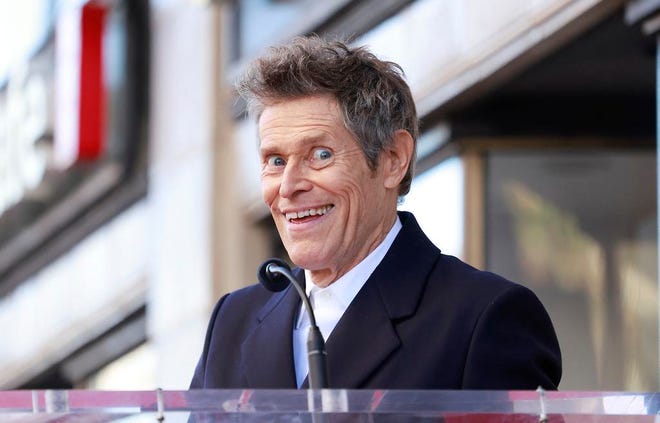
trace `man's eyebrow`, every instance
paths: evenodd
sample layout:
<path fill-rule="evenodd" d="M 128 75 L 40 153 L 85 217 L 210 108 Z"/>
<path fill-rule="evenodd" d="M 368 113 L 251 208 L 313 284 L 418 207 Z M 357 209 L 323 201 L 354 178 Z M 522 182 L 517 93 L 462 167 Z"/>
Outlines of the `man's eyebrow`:
<path fill-rule="evenodd" d="M 298 140 L 296 143 L 295 149 L 305 149 L 315 144 L 323 143 L 327 140 L 323 133 L 318 135 L 313 135 L 304 137 Z M 263 157 L 275 154 L 282 153 L 279 143 L 275 142 L 270 142 L 265 145 L 260 146 L 260 153 L 262 157 Z"/>
<path fill-rule="evenodd" d="M 278 152 L 278 148 L 277 144 L 273 145 L 269 145 L 264 147 L 259 147 L 260 156 L 264 157 L 269 156 Z"/>

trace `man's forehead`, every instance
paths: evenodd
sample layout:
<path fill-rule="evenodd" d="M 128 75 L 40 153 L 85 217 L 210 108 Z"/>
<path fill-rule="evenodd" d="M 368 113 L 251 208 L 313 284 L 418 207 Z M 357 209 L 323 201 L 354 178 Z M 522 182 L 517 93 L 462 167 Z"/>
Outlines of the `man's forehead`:
<path fill-rule="evenodd" d="M 327 116 L 329 112 L 334 115 L 340 115 L 340 110 L 338 102 L 332 95 L 310 95 L 310 96 L 287 98 L 269 102 L 263 109 L 257 120 L 259 126 L 263 122 L 272 119 L 274 115 L 285 115 L 290 117 L 297 116 L 303 117 L 308 116 Z"/>
<path fill-rule="evenodd" d="M 267 107 L 262 114 L 258 122 L 259 138 L 278 137 L 285 136 L 318 137 L 327 132 L 346 129 L 336 104 L 325 98 L 304 98 L 279 102 Z"/>

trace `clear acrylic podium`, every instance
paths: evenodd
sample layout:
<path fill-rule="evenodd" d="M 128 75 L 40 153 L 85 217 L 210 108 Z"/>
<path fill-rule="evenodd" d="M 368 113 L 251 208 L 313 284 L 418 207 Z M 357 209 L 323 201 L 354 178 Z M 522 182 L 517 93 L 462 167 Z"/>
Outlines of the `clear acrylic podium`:
<path fill-rule="evenodd" d="M 0 391 L 0 422 L 107 422 L 111 421 L 140 422 L 351 422 L 506 422 L 660 422 L 660 393 L 604 392 L 484 391 L 350 390 L 235 390 L 147 391 L 126 392 L 114 391 L 25 391 Z"/>

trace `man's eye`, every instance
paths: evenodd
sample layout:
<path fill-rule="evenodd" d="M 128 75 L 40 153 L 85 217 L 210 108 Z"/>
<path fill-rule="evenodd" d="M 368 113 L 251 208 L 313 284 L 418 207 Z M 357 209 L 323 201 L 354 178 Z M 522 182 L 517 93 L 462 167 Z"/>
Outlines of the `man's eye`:
<path fill-rule="evenodd" d="M 283 158 L 279 156 L 271 156 L 267 158 L 267 162 L 268 166 L 280 167 L 285 165 L 285 162 Z"/>
<path fill-rule="evenodd" d="M 329 150 L 325 148 L 319 148 L 315 150 L 314 149 L 313 156 L 314 160 L 327 160 L 331 158 L 333 153 Z"/>

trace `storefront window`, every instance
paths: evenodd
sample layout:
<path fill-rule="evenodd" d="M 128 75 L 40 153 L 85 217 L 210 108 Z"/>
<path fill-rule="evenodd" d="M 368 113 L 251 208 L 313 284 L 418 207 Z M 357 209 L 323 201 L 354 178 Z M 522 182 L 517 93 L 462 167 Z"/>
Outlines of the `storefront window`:
<path fill-rule="evenodd" d="M 450 158 L 422 173 L 413 180 L 410 193 L 406 196 L 403 203 L 399 208 L 414 213 L 421 227 L 433 242 L 446 254 L 463 257 L 463 235 L 464 231 L 463 218 L 464 213 L 463 200 L 463 164 L 459 158 Z"/>
<path fill-rule="evenodd" d="M 486 253 L 488 269 L 533 288 L 547 307 L 556 327 L 562 350 L 564 367 L 561 389 L 638 390 L 657 390 L 658 336 L 657 208 L 656 203 L 656 160 L 654 151 L 526 152 L 493 152 L 487 159 Z"/>
<path fill-rule="evenodd" d="M 238 7 L 237 14 L 238 25 L 240 29 L 239 46 L 240 55 L 254 55 L 265 45 L 269 44 L 271 40 L 279 38 L 279 34 L 288 26 L 291 25 L 301 18 L 304 11 L 304 4 L 309 2 L 302 0 L 279 2 L 275 2 L 267 0 L 243 0 Z"/>
<path fill-rule="evenodd" d="M 313 0 L 289 0 L 285 1 L 263 0 L 238 0 L 233 2 L 232 8 L 233 14 L 233 31 L 236 35 L 232 57 L 233 60 L 252 57 L 260 53 L 264 48 L 276 44 L 296 35 L 313 31 L 315 27 L 348 3 L 348 0 L 327 0 L 320 2 Z"/>

